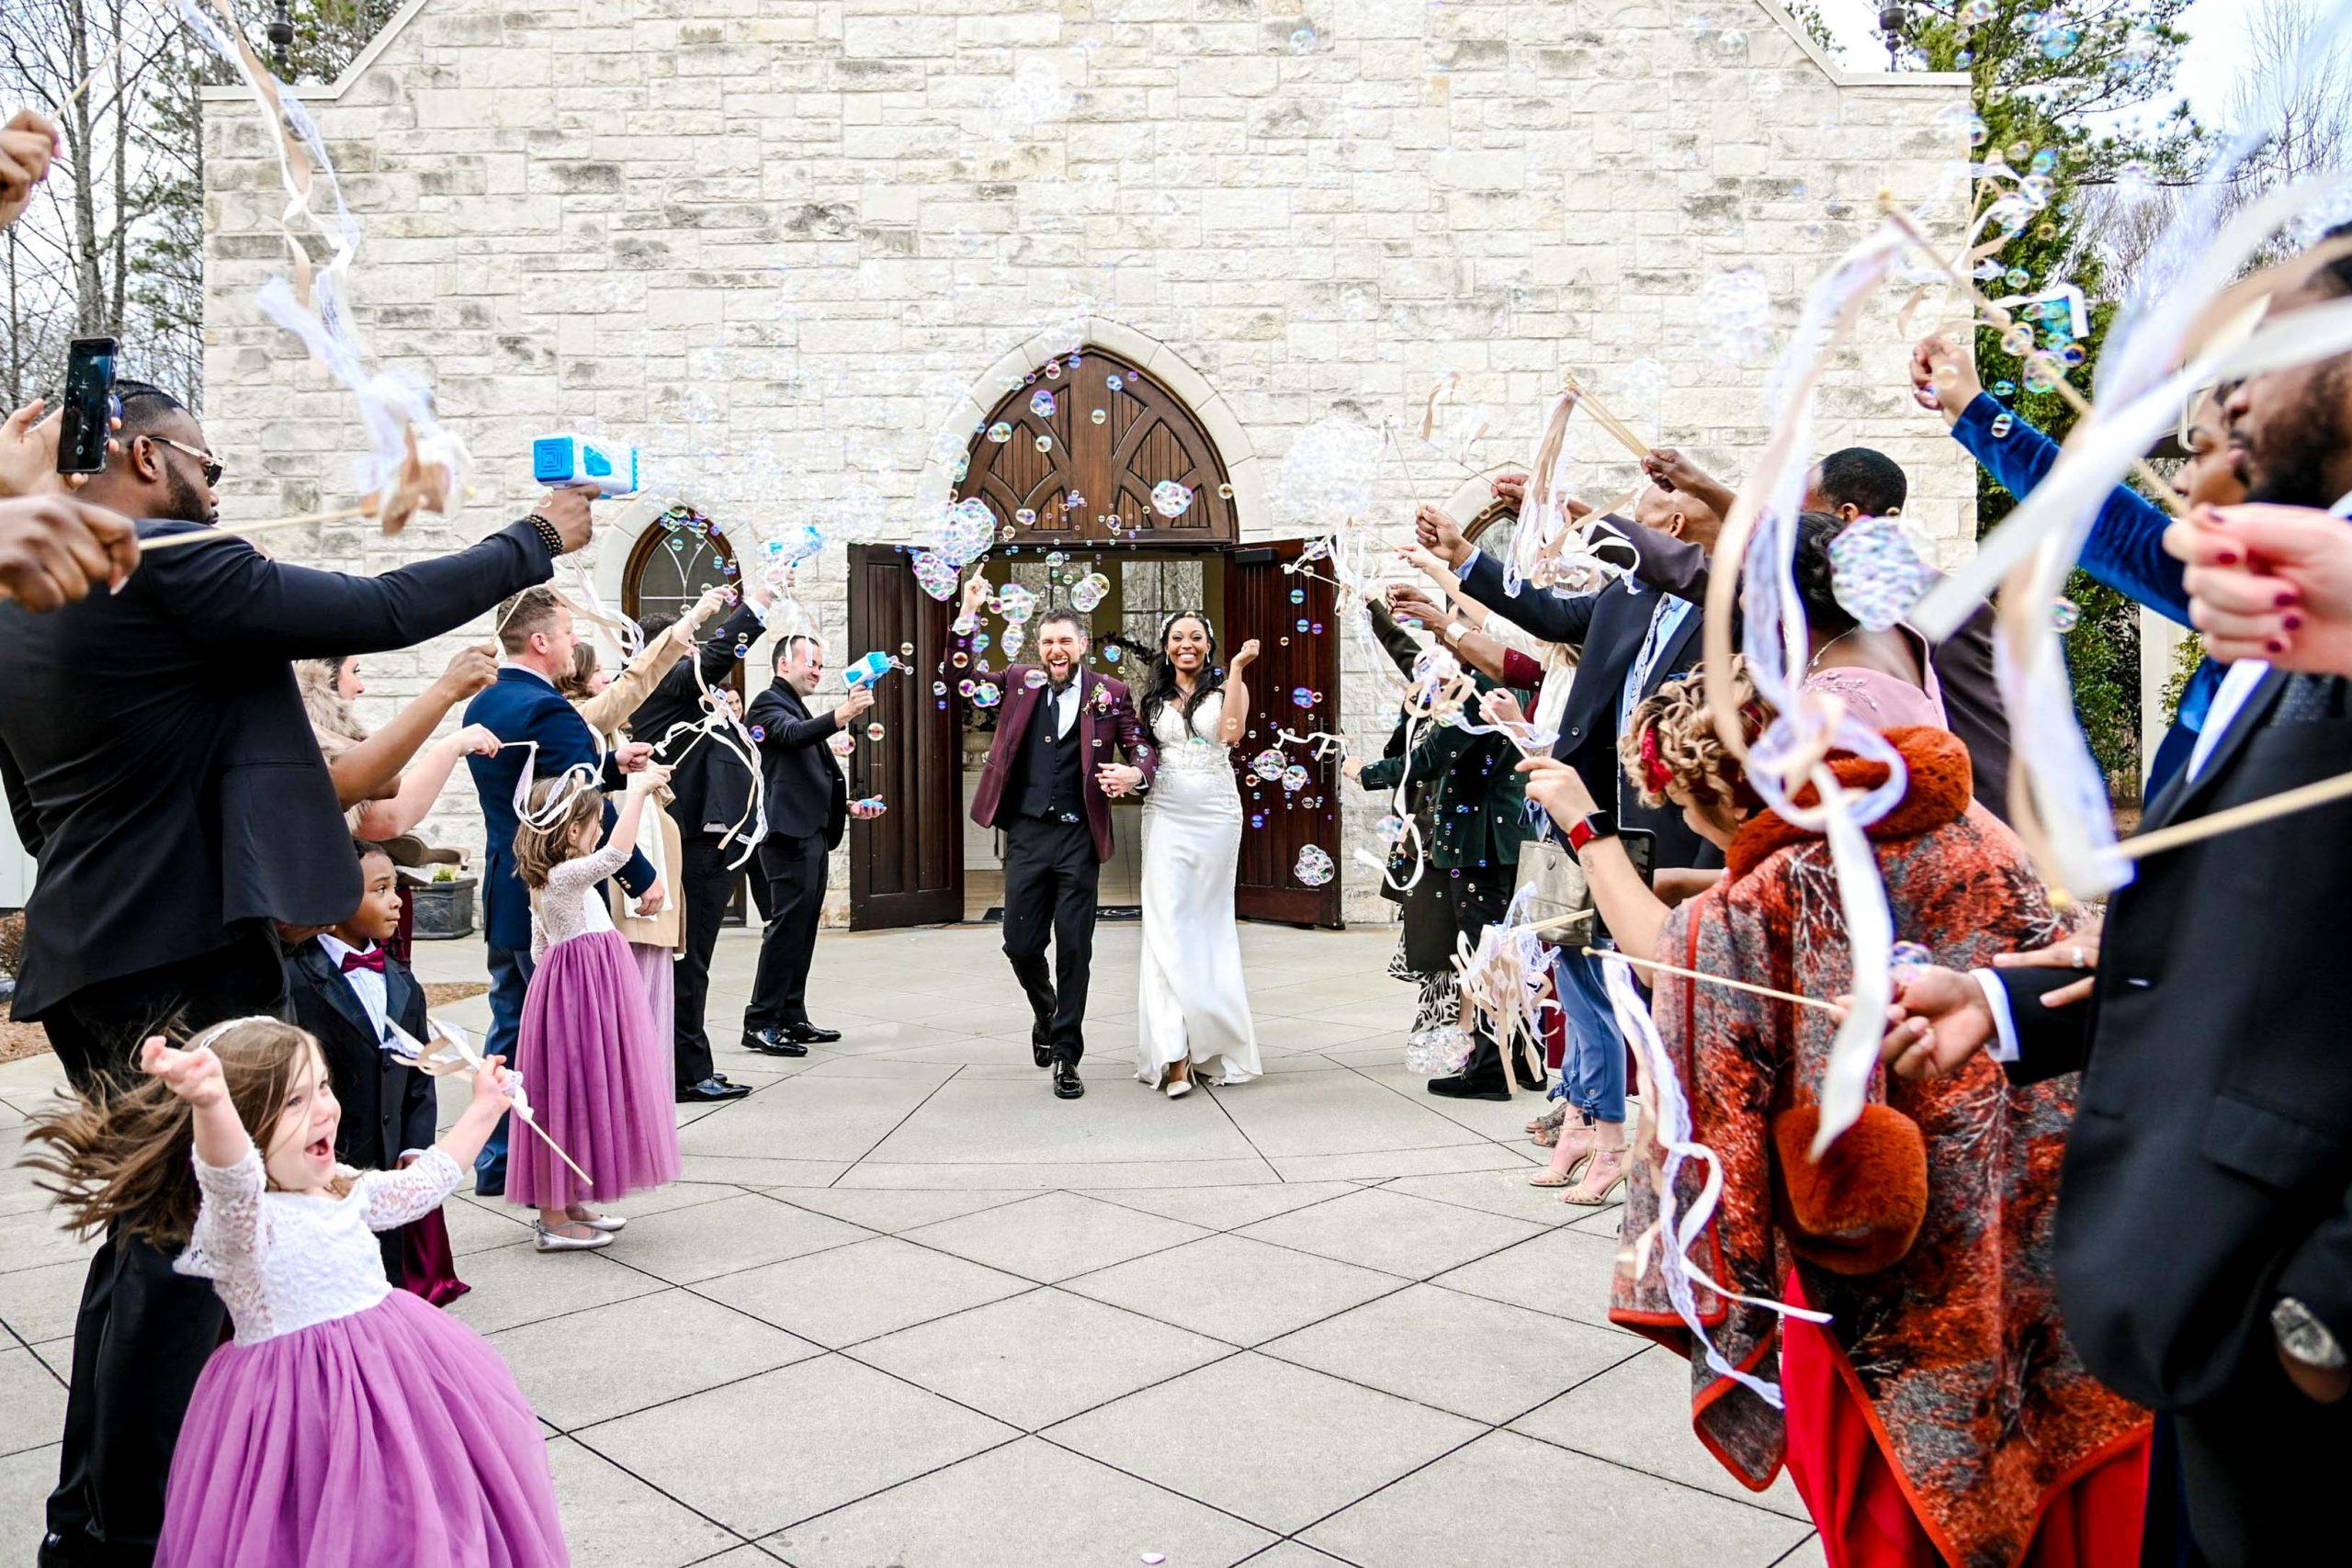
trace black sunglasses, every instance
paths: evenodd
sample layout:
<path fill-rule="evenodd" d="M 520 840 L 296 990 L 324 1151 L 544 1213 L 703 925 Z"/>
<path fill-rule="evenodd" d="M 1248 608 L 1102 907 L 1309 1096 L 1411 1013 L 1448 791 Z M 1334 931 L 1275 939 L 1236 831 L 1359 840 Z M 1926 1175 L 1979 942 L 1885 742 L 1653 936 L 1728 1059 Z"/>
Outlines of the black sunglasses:
<path fill-rule="evenodd" d="M 225 470 L 223 465 L 209 453 L 167 437 L 150 434 L 145 437 L 195 458 L 201 464 L 204 479 L 208 487 L 216 487 Z"/>

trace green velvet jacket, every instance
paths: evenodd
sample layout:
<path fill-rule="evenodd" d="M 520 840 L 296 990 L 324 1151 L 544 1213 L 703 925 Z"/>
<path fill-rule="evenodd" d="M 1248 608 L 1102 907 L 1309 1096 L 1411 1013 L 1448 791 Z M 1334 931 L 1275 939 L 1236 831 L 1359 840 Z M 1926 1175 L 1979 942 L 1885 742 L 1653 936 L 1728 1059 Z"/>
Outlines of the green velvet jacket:
<path fill-rule="evenodd" d="M 1369 790 L 1392 793 L 1402 777 L 1431 782 L 1433 830 L 1429 849 L 1431 866 L 1442 871 L 1516 866 L 1520 844 L 1532 835 L 1526 819 L 1523 775 L 1515 771 L 1521 755 L 1514 745 L 1501 734 L 1473 735 L 1448 725 L 1425 725 L 1410 756 L 1386 757 L 1365 765 L 1359 781 Z M 1475 676 L 1479 692 L 1494 689 L 1494 683 L 1482 676 Z"/>

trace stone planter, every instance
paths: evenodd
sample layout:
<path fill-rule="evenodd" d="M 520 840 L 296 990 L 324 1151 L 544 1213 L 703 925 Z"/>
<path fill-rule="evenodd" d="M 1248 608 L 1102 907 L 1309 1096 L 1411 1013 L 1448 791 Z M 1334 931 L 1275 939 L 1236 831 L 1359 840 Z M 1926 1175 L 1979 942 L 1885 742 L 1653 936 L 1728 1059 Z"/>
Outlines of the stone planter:
<path fill-rule="evenodd" d="M 402 892 L 413 903 L 413 937 L 419 940 L 446 940 L 468 937 L 474 933 L 476 878 L 469 876 L 456 879 L 407 884 Z"/>

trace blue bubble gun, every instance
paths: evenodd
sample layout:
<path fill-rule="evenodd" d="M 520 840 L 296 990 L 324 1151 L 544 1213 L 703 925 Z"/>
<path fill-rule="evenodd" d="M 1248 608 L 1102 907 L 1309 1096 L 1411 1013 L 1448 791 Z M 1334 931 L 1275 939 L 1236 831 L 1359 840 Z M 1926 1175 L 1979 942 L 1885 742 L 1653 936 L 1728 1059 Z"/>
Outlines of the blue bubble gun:
<path fill-rule="evenodd" d="M 577 436 L 558 434 L 538 437 L 531 444 L 534 480 L 550 488 L 594 487 L 604 498 L 631 494 L 639 489 L 639 455 L 636 448 L 609 446 Z"/>
<path fill-rule="evenodd" d="M 879 651 L 873 651 L 843 669 L 843 679 L 846 689 L 853 691 L 874 684 L 898 666 L 889 656 Z"/>

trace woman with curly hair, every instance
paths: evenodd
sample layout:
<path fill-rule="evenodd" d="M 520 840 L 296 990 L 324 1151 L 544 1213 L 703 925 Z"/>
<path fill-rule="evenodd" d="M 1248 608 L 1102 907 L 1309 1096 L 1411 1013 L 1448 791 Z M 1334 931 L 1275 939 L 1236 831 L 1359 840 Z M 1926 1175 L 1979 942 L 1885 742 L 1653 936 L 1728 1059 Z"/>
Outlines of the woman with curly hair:
<path fill-rule="evenodd" d="M 1622 1235 L 1649 1266 L 1613 1280 L 1611 1318 L 1692 1358 L 1692 1421 L 1699 1438 L 1746 1485 L 1761 1491 L 1786 1463 L 1835 1567 L 1947 1562 L 1966 1568 L 2137 1562 L 2148 1417 L 2088 1376 L 2060 1325 L 2050 1261 L 2059 1155 L 2075 1111 L 2072 1077 L 2014 1089 L 1989 1061 L 1932 1084 L 1891 1083 L 1817 1162 L 1809 1154 L 1835 1018 L 1814 1009 L 1661 974 L 1652 1007 L 1667 1058 L 1689 1100 L 1691 1142 L 1713 1150 L 1724 1180 L 1717 1209 L 1690 1255 L 1693 1266 L 1740 1296 L 1809 1305 L 1830 1315 L 1818 1325 L 1694 1286 L 1700 1318 L 1725 1362 L 1781 1387 L 1784 1411 L 1699 1358 L 1643 1240 L 1657 1216 L 1661 1153 L 1638 1138 Z M 1726 851 L 1725 879 L 1672 910 L 1652 896 L 1613 837 L 1592 836 L 1578 852 L 1603 918 L 1629 953 L 1789 994 L 1832 999 L 1850 988 L 1852 958 L 1825 838 L 1765 808 L 1713 726 L 1697 672 L 1644 701 L 1621 736 L 1621 758 L 1646 803 L 1679 805 L 1692 828 Z M 1868 832 L 1898 936 L 1959 969 L 2053 940 L 2063 926 L 2012 834 L 1973 800 L 1968 751 L 1949 730 L 1901 725 L 1885 731 L 1907 773 L 1904 795 Z M 1564 823 L 1581 823 L 1595 809 L 1575 771 L 1537 760 L 1527 793 Z M 1833 751 L 1826 764 L 1845 788 L 1866 791 L 1886 781 L 1886 764 Z M 1741 664 L 1733 679 L 1747 742 L 1773 717 Z M 1696 1198 L 1703 1164 L 1683 1165 L 1678 1203 Z"/>

